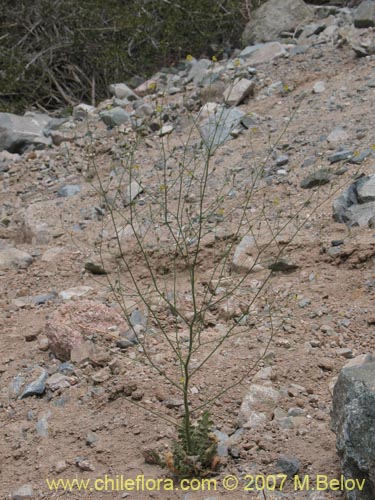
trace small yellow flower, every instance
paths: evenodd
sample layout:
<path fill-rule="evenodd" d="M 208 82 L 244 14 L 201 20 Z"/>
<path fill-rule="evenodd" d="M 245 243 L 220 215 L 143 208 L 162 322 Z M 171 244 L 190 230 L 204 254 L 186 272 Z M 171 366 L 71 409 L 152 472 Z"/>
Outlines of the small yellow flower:
<path fill-rule="evenodd" d="M 216 56 L 214 54 L 212 57 L 212 61 L 215 62 L 219 61 L 218 60 Z"/>
<path fill-rule="evenodd" d="M 190 62 L 193 60 L 193 56 L 190 54 L 189 53 L 186 57 L 186 60 Z"/>
<path fill-rule="evenodd" d="M 138 164 L 134 164 L 136 165 L 132 165 L 132 169 L 137 170 L 140 168 Z"/>
<path fill-rule="evenodd" d="M 166 186 L 167 185 L 164 184 L 160 185 L 160 191 L 162 191 L 162 192 L 166 190 Z"/>
<path fill-rule="evenodd" d="M 224 215 L 224 208 L 221 208 L 217 210 L 217 214 L 220 215 Z"/>
<path fill-rule="evenodd" d="M 157 85 L 156 86 L 156 82 L 150 82 L 148 85 L 148 89 L 152 91 L 156 89 Z"/>
<path fill-rule="evenodd" d="M 286 83 L 283 87 L 284 92 L 289 92 L 290 90 L 289 86 L 288 86 Z"/>
<path fill-rule="evenodd" d="M 241 62 L 238 58 L 234 60 L 234 65 L 237 67 L 241 66 Z"/>

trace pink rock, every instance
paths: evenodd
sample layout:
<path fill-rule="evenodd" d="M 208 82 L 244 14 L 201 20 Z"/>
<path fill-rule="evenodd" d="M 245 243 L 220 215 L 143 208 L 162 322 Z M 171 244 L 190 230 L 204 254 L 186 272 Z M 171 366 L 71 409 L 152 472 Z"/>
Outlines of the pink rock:
<path fill-rule="evenodd" d="M 46 329 L 46 333 L 49 340 L 49 347 L 56 357 L 62 360 L 69 360 L 72 348 L 81 344 L 85 341 L 85 337 L 95 334 L 99 334 L 105 339 L 124 331 L 128 330 L 128 325 L 119 312 L 101 303 L 90 300 L 81 300 L 61 305 L 51 316 L 47 322 Z"/>
<path fill-rule="evenodd" d="M 157 92 L 157 83 L 154 79 L 149 79 L 137 87 L 134 91 L 139 97 L 143 97 L 147 95 L 153 94 Z"/>

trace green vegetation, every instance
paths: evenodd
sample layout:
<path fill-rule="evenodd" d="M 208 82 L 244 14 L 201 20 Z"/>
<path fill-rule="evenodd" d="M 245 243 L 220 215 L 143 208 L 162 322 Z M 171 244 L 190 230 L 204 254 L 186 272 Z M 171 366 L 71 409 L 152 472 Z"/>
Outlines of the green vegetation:
<path fill-rule="evenodd" d="M 70 106 L 81 101 L 94 103 L 107 96 L 107 88 L 110 83 L 126 81 L 136 74 L 146 78 L 163 66 L 174 64 L 189 53 L 197 57 L 204 55 L 220 57 L 225 48 L 238 46 L 248 11 L 242 0 L 186 0 L 182 2 L 166 0 L 83 0 L 79 2 L 72 0 L 3 0 L 0 16 L 0 110 L 5 111 L 21 111 L 31 106 L 49 110 Z"/>

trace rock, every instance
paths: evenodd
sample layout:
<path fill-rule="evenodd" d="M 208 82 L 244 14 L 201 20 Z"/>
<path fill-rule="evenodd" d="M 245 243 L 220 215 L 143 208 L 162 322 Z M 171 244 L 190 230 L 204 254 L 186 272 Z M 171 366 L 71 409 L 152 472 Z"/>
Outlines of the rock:
<path fill-rule="evenodd" d="M 369 226 L 371 220 L 375 214 L 375 202 L 370 202 L 365 204 L 359 205 L 354 205 L 348 208 L 346 214 L 348 218 L 347 225 L 350 226 Z"/>
<path fill-rule="evenodd" d="M 304 189 L 310 189 L 315 187 L 324 185 L 329 183 L 331 179 L 331 174 L 329 170 L 325 169 L 321 169 L 314 172 L 303 179 L 300 184 L 300 187 Z"/>
<path fill-rule="evenodd" d="M 91 377 L 94 383 L 98 384 L 101 383 L 105 382 L 110 379 L 112 375 L 109 367 L 105 367 L 97 372 Z"/>
<path fill-rule="evenodd" d="M 334 369 L 334 360 L 330 358 L 326 358 L 322 357 L 323 358 L 318 359 L 318 363 L 317 363 L 319 367 L 326 371 L 333 371 Z"/>
<path fill-rule="evenodd" d="M 367 226 L 370 220 L 375 214 L 375 175 L 371 175 L 369 176 L 364 176 L 358 179 L 347 188 L 333 203 L 333 218 L 338 222 L 343 222 L 350 226 Z"/>
<path fill-rule="evenodd" d="M 294 457 L 280 456 L 277 461 L 277 462 L 276 466 L 278 470 L 284 474 L 286 474 L 289 479 L 291 479 L 299 472 L 300 466 L 300 462 L 298 458 Z"/>
<path fill-rule="evenodd" d="M 312 23 L 303 27 L 303 31 L 302 32 L 298 38 L 298 42 L 302 43 L 305 42 L 314 35 L 318 35 L 326 29 L 326 24 L 324 23 Z"/>
<path fill-rule="evenodd" d="M 322 93 L 326 90 L 325 83 L 324 81 L 319 81 L 315 83 L 313 87 L 313 93 L 318 94 L 318 93 Z"/>
<path fill-rule="evenodd" d="M 46 333 L 50 343 L 50 348 L 56 357 L 64 361 L 69 360 L 71 352 L 73 347 L 83 344 L 84 340 L 84 335 L 91 335 L 94 333 L 107 332 L 113 334 L 116 330 L 119 332 L 128 330 L 128 326 L 121 316 L 116 310 L 98 302 L 87 300 L 81 300 L 64 304 L 54 311 L 47 322 L 46 327 Z"/>
<path fill-rule="evenodd" d="M 249 114 L 243 117 L 240 122 L 242 126 L 246 128 L 247 129 L 249 129 L 257 125 L 257 119 L 253 116 Z"/>
<path fill-rule="evenodd" d="M 315 156 L 311 156 L 306 158 L 305 158 L 301 166 L 301 168 L 306 168 L 314 165 L 316 161 L 316 157 Z"/>
<path fill-rule="evenodd" d="M 55 471 L 57 474 L 61 474 L 63 472 L 68 469 L 69 466 L 68 465 L 65 460 L 59 460 L 54 467 Z"/>
<path fill-rule="evenodd" d="M 141 118 L 146 119 L 150 118 L 154 113 L 154 109 L 151 105 L 144 103 L 142 103 L 136 107 L 134 114 L 137 118 Z"/>
<path fill-rule="evenodd" d="M 20 269 L 24 269 L 31 265 L 33 258 L 27 253 L 23 251 L 13 247 L 7 247 L 0 250 L 0 269 L 9 269 L 13 268 Z"/>
<path fill-rule="evenodd" d="M 263 425 L 267 421 L 271 420 L 273 411 L 275 409 L 280 397 L 279 393 L 271 387 L 254 384 L 252 384 L 248 392 L 245 396 L 242 402 L 238 418 L 239 425 L 246 428 L 256 429 Z"/>
<path fill-rule="evenodd" d="M 356 9 L 354 15 L 354 26 L 357 28 L 369 28 L 375 26 L 375 4 L 373 0 L 364 0 Z"/>
<path fill-rule="evenodd" d="M 372 500 L 375 496 L 375 361 L 370 359 L 357 366 L 347 366 L 342 369 L 334 388 L 333 395 L 332 422 L 331 420 L 332 429 L 336 434 L 336 447 L 345 477 L 364 480 L 364 487 L 362 491 L 355 489 L 346 493 L 349 500 Z"/>
<path fill-rule="evenodd" d="M 271 380 L 273 371 L 272 372 L 272 367 L 264 367 L 266 368 L 261 368 L 254 376 L 253 378 L 254 382 L 259 381 Z"/>
<path fill-rule="evenodd" d="M 290 263 L 284 259 L 278 259 L 277 261 L 269 263 L 267 267 L 274 272 L 285 272 L 287 273 L 295 270 L 299 268 L 299 266 L 295 264 L 291 263 Z"/>
<path fill-rule="evenodd" d="M 67 388 L 71 385 L 67 376 L 62 374 L 63 373 L 56 373 L 52 375 L 46 380 L 46 387 L 52 391 L 53 392 Z"/>
<path fill-rule="evenodd" d="M 52 292 L 48 293 L 35 296 L 32 298 L 32 302 L 36 305 L 42 305 L 47 303 L 56 299 L 58 295 L 57 294 L 56 292 Z"/>
<path fill-rule="evenodd" d="M 252 254 L 256 253 L 256 245 L 253 236 L 245 235 L 237 246 L 234 253 L 231 269 L 235 272 L 240 273 L 246 273 L 252 270 L 255 264 L 255 260 L 252 256 Z"/>
<path fill-rule="evenodd" d="M 125 339 L 120 339 L 116 341 L 116 347 L 118 347 L 121 349 L 126 349 L 130 347 L 134 347 L 135 343 L 133 341 L 123 338 Z"/>
<path fill-rule="evenodd" d="M 346 142 L 349 138 L 348 134 L 344 129 L 340 127 L 336 127 L 335 129 L 331 131 L 327 138 L 327 142 L 331 145 L 336 146 Z"/>
<path fill-rule="evenodd" d="M 167 135 L 171 134 L 174 129 L 175 128 L 171 125 L 163 125 L 159 132 L 159 136 L 162 137 L 166 136 Z"/>
<path fill-rule="evenodd" d="M 352 48 L 355 53 L 358 57 L 366 57 L 374 54 L 375 52 L 375 44 L 374 46 L 356 45 L 352 45 Z"/>
<path fill-rule="evenodd" d="M 71 349 L 70 356 L 71 362 L 80 366 L 94 359 L 96 350 L 96 346 L 92 341 L 87 340 L 87 341 L 73 345 Z"/>
<path fill-rule="evenodd" d="M 23 116 L 19 116 L 11 113 L 0 113 L 0 151 L 6 150 L 12 153 L 17 153 L 22 154 L 30 146 L 36 149 L 43 149 L 52 143 L 51 139 L 44 135 L 44 131 L 51 119 L 48 115 L 33 113 L 27 113 Z"/>
<path fill-rule="evenodd" d="M 75 373 L 75 368 L 73 364 L 69 362 L 65 362 L 61 363 L 58 369 L 58 372 L 68 376 L 74 375 Z"/>
<path fill-rule="evenodd" d="M 130 121 L 130 114 L 126 112 L 123 108 L 119 107 L 114 107 L 114 108 L 100 112 L 99 115 L 102 121 L 110 128 L 112 128 L 121 125 Z"/>
<path fill-rule="evenodd" d="M 69 197 L 73 196 L 81 191 L 81 189 L 79 185 L 64 185 L 57 191 L 58 196 L 63 197 Z"/>
<path fill-rule="evenodd" d="M 260 42 L 265 42 L 277 40 L 281 33 L 286 32 L 294 32 L 295 29 L 306 23 L 306 21 L 313 18 L 313 10 L 301 0 L 268 0 L 252 13 L 251 19 L 246 26 L 242 38 L 244 45 L 248 45 Z"/>
<path fill-rule="evenodd" d="M 349 348 L 340 348 L 336 350 L 338 355 L 343 357 L 347 359 L 349 359 L 353 358 L 353 353 L 351 349 Z"/>
<path fill-rule="evenodd" d="M 21 486 L 19 489 L 12 493 L 12 500 L 25 500 L 32 499 L 34 496 L 33 487 L 29 484 L 28 484 Z"/>
<path fill-rule="evenodd" d="M 366 178 L 363 178 L 362 182 L 359 182 L 356 187 L 357 200 L 359 204 L 364 204 L 370 202 L 375 202 L 375 175 L 371 175 Z"/>
<path fill-rule="evenodd" d="M 251 94 L 253 93 L 255 85 L 254 81 L 245 78 L 236 81 L 225 90 L 223 95 L 226 103 L 230 106 L 236 106 L 239 104 Z"/>
<path fill-rule="evenodd" d="M 16 309 L 20 309 L 25 307 L 31 304 L 32 302 L 32 298 L 29 296 L 25 296 L 21 297 L 17 297 L 17 298 L 12 300 L 12 304 Z"/>
<path fill-rule="evenodd" d="M 32 382 L 26 386 L 21 395 L 18 399 L 22 399 L 33 396 L 38 396 L 42 395 L 45 391 L 46 387 L 46 381 L 48 377 L 48 372 L 43 367 L 39 376 Z"/>
<path fill-rule="evenodd" d="M 206 77 L 208 70 L 213 64 L 211 60 L 205 59 L 201 59 L 193 64 L 189 72 L 185 82 L 186 84 L 192 82 L 197 85 L 200 85 Z"/>
<path fill-rule="evenodd" d="M 91 261 L 87 261 L 84 265 L 85 270 L 86 270 L 95 275 L 106 275 L 107 273 L 100 263 L 96 263 Z"/>
<path fill-rule="evenodd" d="M 38 337 L 38 349 L 44 352 L 45 350 L 46 352 L 49 348 L 49 341 L 47 337 L 41 336 L 43 337 Z"/>
<path fill-rule="evenodd" d="M 20 161 L 22 157 L 19 154 L 15 153 L 11 153 L 6 150 L 2 150 L 4 151 L 0 151 L 0 172 L 5 172 L 9 171 L 10 166 Z"/>
<path fill-rule="evenodd" d="M 249 46 L 242 50 L 238 56 L 240 61 L 244 59 L 244 66 L 254 66 L 265 63 L 269 62 L 275 59 L 286 55 L 287 52 L 284 46 L 278 42 L 270 42 L 268 43 L 261 43 L 254 45 Z"/>
<path fill-rule="evenodd" d="M 95 467 L 90 463 L 88 459 L 82 457 L 78 457 L 75 459 L 75 463 L 78 468 L 84 471 L 94 471 L 95 469 Z"/>
<path fill-rule="evenodd" d="M 350 150 L 341 150 L 343 151 L 338 151 L 328 156 L 328 160 L 332 163 L 335 163 L 340 161 L 344 161 L 349 159 L 353 156 L 354 152 Z"/>
<path fill-rule="evenodd" d="M 276 158 L 276 166 L 279 167 L 283 166 L 288 164 L 289 160 L 289 156 L 287 155 L 281 155 Z"/>
<path fill-rule="evenodd" d="M 88 432 L 86 435 L 85 442 L 88 446 L 92 446 L 96 444 L 98 440 L 98 436 L 93 432 Z"/>
<path fill-rule="evenodd" d="M 111 94 L 120 99 L 126 99 L 129 101 L 134 101 L 138 99 L 138 97 L 134 92 L 133 90 L 129 88 L 126 84 L 122 83 L 117 83 L 119 84 L 112 84 L 109 86 L 109 90 Z"/>
<path fill-rule="evenodd" d="M 135 180 L 130 183 L 130 184 L 127 189 L 127 191 L 125 195 L 123 200 L 124 206 L 127 206 L 132 203 L 137 196 L 143 192 L 143 188 L 141 184 Z"/>
<path fill-rule="evenodd" d="M 88 286 L 77 286 L 79 287 L 75 287 L 65 290 L 62 291 L 58 294 L 60 298 L 67 301 L 76 298 L 85 296 L 93 290 L 93 288 Z"/>
<path fill-rule="evenodd" d="M 44 262 L 51 262 L 57 259 L 63 251 L 64 249 L 61 247 L 52 247 L 48 249 L 42 254 L 41 259 Z"/>
<path fill-rule="evenodd" d="M 217 453 L 219 457 L 224 457 L 228 456 L 228 444 L 229 436 L 226 434 L 216 429 L 213 432 L 217 439 Z"/>
<path fill-rule="evenodd" d="M 95 115 L 96 108 L 93 106 L 83 103 L 79 104 L 73 108 L 73 116 L 74 120 L 83 120 L 87 118 L 91 115 Z"/>
<path fill-rule="evenodd" d="M 355 164 L 359 164 L 369 157 L 372 156 L 372 150 L 370 149 L 366 149 L 361 152 L 354 152 L 350 159 L 349 158 L 349 162 Z"/>
<path fill-rule="evenodd" d="M 51 214 L 55 211 L 60 212 L 62 204 L 65 203 L 68 205 L 70 201 L 58 198 L 45 201 L 37 201 L 29 205 L 25 211 L 22 229 L 22 233 L 20 235 L 24 240 L 33 244 L 34 245 L 44 245 L 49 243 L 53 237 L 53 234 L 56 230 L 56 226 L 51 221 Z"/>
<path fill-rule="evenodd" d="M 48 425 L 48 420 L 52 414 L 51 411 L 46 411 L 38 420 L 36 426 L 36 430 L 37 434 L 41 437 L 48 437 L 49 433 L 48 431 L 49 423 Z"/>
<path fill-rule="evenodd" d="M 136 94 L 140 97 L 144 97 L 147 95 L 154 94 L 158 89 L 157 85 L 157 81 L 153 79 L 150 79 L 146 81 L 139 84 L 141 85 L 136 86 L 135 91 Z"/>
<path fill-rule="evenodd" d="M 301 299 L 298 303 L 298 305 L 300 308 L 304 308 L 311 304 L 311 300 L 307 298 L 305 298 Z"/>
<path fill-rule="evenodd" d="M 246 114 L 237 108 L 231 108 L 227 109 L 222 106 L 217 106 L 214 111 L 201 125 L 200 127 L 202 138 L 207 148 L 211 149 L 223 143 L 231 138 L 231 132 L 240 125 L 242 119 Z"/>
<path fill-rule="evenodd" d="M 21 391 L 22 386 L 23 386 L 25 381 L 25 377 L 20 375 L 16 375 L 11 382 L 8 387 L 8 394 L 10 399 L 16 399 L 19 395 Z"/>

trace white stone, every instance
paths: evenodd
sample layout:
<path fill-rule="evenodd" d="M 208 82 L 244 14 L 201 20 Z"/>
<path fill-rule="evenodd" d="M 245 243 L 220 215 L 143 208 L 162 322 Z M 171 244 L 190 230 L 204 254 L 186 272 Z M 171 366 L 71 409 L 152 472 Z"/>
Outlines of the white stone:
<path fill-rule="evenodd" d="M 332 145 L 335 146 L 346 142 L 349 138 L 348 134 L 345 130 L 340 127 L 336 127 L 335 129 L 331 131 L 327 138 L 327 142 Z"/>
<path fill-rule="evenodd" d="M 259 426 L 266 420 L 270 420 L 272 413 L 276 406 L 280 398 L 279 392 L 269 386 L 260 385 L 256 384 L 252 384 L 248 392 L 245 396 L 242 402 L 238 418 L 239 424 L 242 426 L 249 425 L 252 429 L 255 426 Z"/>
<path fill-rule="evenodd" d="M 63 299 L 64 300 L 70 300 L 73 298 L 85 296 L 93 290 L 93 288 L 88 286 L 77 286 L 79 287 L 75 287 L 65 290 L 64 290 L 59 293 L 59 297 Z"/>
<path fill-rule="evenodd" d="M 247 235 L 242 238 L 241 242 L 237 246 L 233 257 L 232 266 L 232 270 L 238 273 L 245 273 L 251 271 L 255 263 L 255 260 L 252 255 L 256 249 L 254 237 Z"/>
<path fill-rule="evenodd" d="M 228 105 L 232 106 L 236 106 L 242 102 L 247 97 L 253 92 L 255 84 L 253 81 L 245 78 L 241 78 L 243 79 L 238 80 L 231 85 L 225 90 L 223 95 L 224 99 Z"/>
<path fill-rule="evenodd" d="M 33 489 L 31 485 L 27 484 L 22 486 L 12 494 L 12 500 L 27 500 L 32 498 L 34 493 L 33 494 Z"/>
<path fill-rule="evenodd" d="M 171 125 L 164 125 L 159 132 L 159 135 L 162 137 L 166 135 L 169 135 L 174 129 L 175 128 Z"/>
<path fill-rule="evenodd" d="M 324 92 L 326 88 L 325 87 L 325 82 L 323 81 L 319 81 L 315 83 L 313 87 L 313 93 L 317 93 L 316 94 Z"/>

